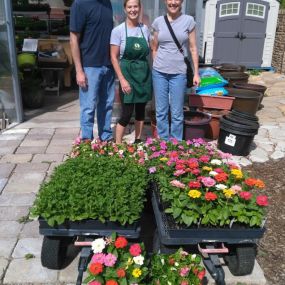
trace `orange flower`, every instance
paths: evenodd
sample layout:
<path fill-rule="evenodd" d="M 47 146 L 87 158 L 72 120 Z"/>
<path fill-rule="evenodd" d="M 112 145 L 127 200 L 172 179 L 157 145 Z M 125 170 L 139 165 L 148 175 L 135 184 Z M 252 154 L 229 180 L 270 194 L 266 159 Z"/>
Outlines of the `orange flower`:
<path fill-rule="evenodd" d="M 265 186 L 264 182 L 262 180 L 258 179 L 256 179 L 256 181 L 255 186 L 259 188 L 264 188 Z"/>
<path fill-rule="evenodd" d="M 218 173 L 218 174 L 214 176 L 216 177 L 214 177 L 216 181 L 221 182 L 225 182 L 227 180 L 228 176 L 226 173 L 222 172 L 223 173 Z"/>
<path fill-rule="evenodd" d="M 97 275 L 103 272 L 103 265 L 99 263 L 92 263 L 89 268 L 90 273 L 94 275 Z"/>
<path fill-rule="evenodd" d="M 135 150 L 133 146 L 128 146 L 127 148 L 130 153 L 134 153 Z"/>
<path fill-rule="evenodd" d="M 111 279 L 112 280 L 108 280 L 106 283 L 106 285 L 118 285 L 118 284 L 115 280 Z"/>
<path fill-rule="evenodd" d="M 244 181 L 245 183 L 245 184 L 251 187 L 254 187 L 256 184 L 256 179 L 252 178 L 248 178 Z"/>
<path fill-rule="evenodd" d="M 123 248 L 127 246 L 128 242 L 126 239 L 127 238 L 122 237 L 118 237 L 115 242 L 114 244 L 116 248 Z"/>

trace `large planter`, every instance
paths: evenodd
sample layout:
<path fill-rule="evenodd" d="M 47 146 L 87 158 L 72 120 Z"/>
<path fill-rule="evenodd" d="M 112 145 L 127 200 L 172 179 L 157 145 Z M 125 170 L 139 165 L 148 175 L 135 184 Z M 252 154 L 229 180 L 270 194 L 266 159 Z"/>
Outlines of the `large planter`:
<path fill-rule="evenodd" d="M 257 122 L 247 123 L 244 121 L 240 122 L 236 119 L 230 117 L 224 116 L 220 120 L 220 132 L 218 140 L 218 148 L 224 152 L 233 154 L 234 155 L 245 156 L 249 154 L 251 145 L 253 141 L 254 137 L 257 133 L 259 128 L 259 124 Z"/>
<path fill-rule="evenodd" d="M 248 83 L 249 74 L 242 72 L 221 72 L 221 76 L 229 82 L 229 84 L 228 82 L 229 87 L 234 87 L 232 86 L 236 83 Z"/>
<path fill-rule="evenodd" d="M 220 72 L 242 72 L 246 71 L 246 66 L 242 65 L 238 65 L 226 63 L 222 64 L 218 66 L 214 66 L 216 67 L 214 68 Z"/>
<path fill-rule="evenodd" d="M 220 118 L 224 115 L 228 114 L 230 112 L 227 110 L 222 110 L 206 108 L 201 108 L 197 110 L 211 115 L 211 119 L 209 123 L 208 127 L 206 131 L 205 137 L 208 139 L 215 140 L 218 138 L 220 130 Z"/>
<path fill-rule="evenodd" d="M 233 101 L 232 109 L 251 115 L 255 115 L 258 110 L 262 94 L 258 92 L 244 89 L 231 88 L 227 88 L 228 92 L 229 90 L 229 95 L 235 98 L 234 103 Z"/>
<path fill-rule="evenodd" d="M 233 102 L 235 98 L 234 97 L 226 96 L 218 96 L 204 95 L 192 94 L 188 94 L 189 102 L 189 107 L 209 108 L 216 109 L 229 110 L 232 108 Z"/>
<path fill-rule="evenodd" d="M 204 138 L 207 129 L 210 121 L 211 119 L 211 115 L 207 114 L 207 113 L 191 111 L 185 111 L 184 114 L 184 138 L 185 140 L 189 140 L 197 138 Z"/>

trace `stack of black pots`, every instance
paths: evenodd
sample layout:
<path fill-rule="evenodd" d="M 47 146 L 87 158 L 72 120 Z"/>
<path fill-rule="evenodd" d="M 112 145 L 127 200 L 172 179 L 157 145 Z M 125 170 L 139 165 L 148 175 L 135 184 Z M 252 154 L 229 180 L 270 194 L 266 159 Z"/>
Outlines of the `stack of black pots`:
<path fill-rule="evenodd" d="M 249 154 L 251 145 L 255 136 L 258 132 L 259 127 L 258 118 L 256 114 L 260 106 L 264 94 L 266 90 L 265 86 L 248 83 L 248 75 L 243 72 L 242 66 L 237 66 L 231 65 L 229 70 L 224 71 L 222 68 L 221 73 L 222 76 L 226 75 L 226 79 L 230 82 L 229 86 L 234 88 L 227 88 L 230 97 L 235 97 L 232 108 L 230 113 L 220 118 L 220 133 L 218 139 L 218 148 L 224 152 L 230 153 L 234 155 L 245 156 Z"/>

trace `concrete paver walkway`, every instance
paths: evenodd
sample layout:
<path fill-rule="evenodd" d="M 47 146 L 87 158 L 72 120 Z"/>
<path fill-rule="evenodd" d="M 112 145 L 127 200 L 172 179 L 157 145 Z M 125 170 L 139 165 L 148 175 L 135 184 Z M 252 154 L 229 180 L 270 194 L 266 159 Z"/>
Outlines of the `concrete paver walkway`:
<path fill-rule="evenodd" d="M 72 284 L 76 282 L 78 257 L 65 269 L 61 271 L 48 270 L 40 265 L 40 254 L 42 239 L 38 232 L 38 221 L 23 223 L 23 217 L 27 216 L 29 209 L 33 202 L 41 184 L 57 165 L 63 161 L 70 150 L 73 140 L 79 135 L 79 106 L 76 93 L 72 93 L 63 94 L 59 97 L 49 97 L 49 102 L 42 112 L 36 111 L 28 112 L 26 121 L 0 134 L 0 284 Z M 283 75 L 265 72 L 260 76 L 256 76 L 250 80 L 254 82 L 267 85 L 268 89 L 267 96 L 263 100 L 264 108 L 258 114 L 262 126 L 254 141 L 256 145 L 248 157 L 234 157 L 239 162 L 244 166 L 255 162 L 264 162 L 270 159 L 276 159 L 285 157 L 285 79 Z M 233 277 L 226 268 L 226 277 L 227 285 L 240 283 L 262 285 L 266 283 L 263 273 L 257 262 L 252 275 L 243 277 Z M 133 140 L 134 135 L 132 131 L 126 138 Z M 146 130 L 146 135 L 151 135 L 149 126 Z M 27 254 L 32 254 L 33 258 L 27 260 Z M 209 284 L 214 284 L 213 280 L 210 278 Z"/>

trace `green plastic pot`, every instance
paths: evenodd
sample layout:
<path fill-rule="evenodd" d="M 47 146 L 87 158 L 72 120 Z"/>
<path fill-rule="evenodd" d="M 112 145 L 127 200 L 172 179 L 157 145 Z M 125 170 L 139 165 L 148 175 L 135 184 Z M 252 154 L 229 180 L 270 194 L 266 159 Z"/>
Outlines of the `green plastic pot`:
<path fill-rule="evenodd" d="M 18 54 L 17 59 L 18 65 L 20 69 L 23 68 L 27 67 L 27 66 L 32 68 L 35 67 L 36 63 L 36 56 L 34 54 L 28 53 L 20 53 L 22 54 Z"/>

